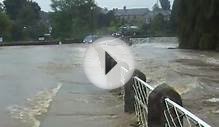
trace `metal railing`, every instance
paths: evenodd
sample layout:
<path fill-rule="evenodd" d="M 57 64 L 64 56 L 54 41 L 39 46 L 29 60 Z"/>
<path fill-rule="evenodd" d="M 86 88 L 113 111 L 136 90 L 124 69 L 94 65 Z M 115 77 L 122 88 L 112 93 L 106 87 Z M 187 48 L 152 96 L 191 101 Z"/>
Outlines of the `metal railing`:
<path fill-rule="evenodd" d="M 147 122 L 148 116 L 147 118 L 148 110 L 148 98 L 150 93 L 154 88 L 149 85 L 136 76 L 134 78 L 134 85 L 133 85 L 135 96 L 134 94 L 135 102 L 135 106 L 134 104 L 135 110 L 135 112 L 138 119 L 139 124 L 145 126 L 147 126 Z"/>
<path fill-rule="evenodd" d="M 196 116 L 184 108 L 168 98 L 165 99 L 165 104 L 166 110 L 164 110 L 164 113 L 166 121 L 166 126 L 169 127 L 200 127 L 211 127 L 211 126 L 207 124 L 207 123 L 200 119 Z"/>
<path fill-rule="evenodd" d="M 178 104 L 168 98 L 165 98 L 164 101 L 164 109 L 163 114 L 165 117 L 165 127 L 211 127 L 211 126 L 207 124 L 207 123 L 200 119 L 196 116 Z M 134 102 L 135 111 L 137 118 L 139 126 L 148 127 L 148 101 L 150 93 L 155 89 L 147 83 L 140 79 L 139 77 L 135 76 L 134 78 L 133 76 L 134 84 L 132 85 L 134 90 L 134 94 L 135 104 Z M 125 80 L 125 73 L 129 72 L 128 71 L 126 68 L 122 68 L 121 73 L 122 80 L 121 80 L 124 84 Z"/>
<path fill-rule="evenodd" d="M 168 98 L 165 98 L 165 109 L 167 109 L 162 112 L 164 112 L 165 120 L 166 120 L 165 127 L 212 127 L 184 108 Z M 139 125 L 140 123 L 143 127 L 147 127 L 147 122 L 148 116 L 147 118 L 148 110 L 148 98 L 150 94 L 154 89 L 153 87 L 148 84 L 137 77 L 134 77 L 134 82 L 133 86 L 135 94 L 135 107 L 136 115 L 138 119 Z"/>
<path fill-rule="evenodd" d="M 121 82 L 124 86 L 125 85 L 126 75 L 128 73 L 128 69 L 124 68 L 126 67 L 121 67 Z"/>

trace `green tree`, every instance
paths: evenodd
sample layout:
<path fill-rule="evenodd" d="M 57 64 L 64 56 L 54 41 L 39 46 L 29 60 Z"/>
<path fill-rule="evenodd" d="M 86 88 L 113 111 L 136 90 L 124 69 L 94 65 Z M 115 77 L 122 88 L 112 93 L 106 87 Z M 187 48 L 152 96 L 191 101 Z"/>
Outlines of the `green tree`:
<path fill-rule="evenodd" d="M 41 8 L 39 6 L 36 2 L 28 1 L 27 1 L 19 11 L 17 15 L 17 16 L 16 20 L 20 23 L 27 26 L 32 26 L 37 23 L 40 19 L 40 12 Z"/>
<path fill-rule="evenodd" d="M 210 49 L 214 50 L 218 48 L 219 50 L 219 23 L 218 25 L 219 19 L 219 7 L 219 1 L 217 0 L 175 0 L 174 3 L 174 8 L 175 8 L 172 13 L 175 15 L 175 20 L 177 24 L 178 34 L 178 35 L 180 42 L 180 47 L 182 48 L 203 49 Z"/>
<path fill-rule="evenodd" d="M 4 12 L 0 12 L 0 36 L 4 37 L 4 38 L 8 39 L 10 35 L 11 26 L 11 22 L 9 18 Z"/>
<path fill-rule="evenodd" d="M 41 10 L 39 6 L 36 2 L 28 1 L 24 4 L 24 5 L 19 12 L 17 16 L 16 23 L 17 23 L 16 25 L 22 26 L 21 29 L 22 35 L 23 33 L 23 38 L 21 39 L 28 40 L 36 39 L 38 35 L 38 32 L 36 28 L 41 27 L 38 24 L 40 20 L 40 10 Z"/>
<path fill-rule="evenodd" d="M 4 11 L 4 7 L 2 3 L 0 1 L 0 12 L 3 12 Z"/>
<path fill-rule="evenodd" d="M 10 35 L 11 26 L 12 24 L 9 18 L 5 13 L 4 7 L 2 3 L 0 3 L 0 37 L 3 37 L 4 39 L 8 39 Z"/>
<path fill-rule="evenodd" d="M 18 12 L 21 11 L 19 10 L 23 8 L 23 4 L 24 4 L 28 1 L 26 0 L 4 0 L 3 2 L 5 6 L 7 15 L 11 18 L 10 19 L 14 20 L 17 18 Z"/>
<path fill-rule="evenodd" d="M 40 10 L 41 10 L 38 4 L 35 2 L 27 0 L 4 0 L 3 2 L 5 6 L 5 10 L 7 15 L 9 16 L 13 23 L 11 35 L 14 41 L 15 40 L 31 40 L 37 38 L 37 34 L 38 34 L 35 28 L 38 28 L 35 26 L 38 26 L 38 22 L 40 21 Z"/>
<path fill-rule="evenodd" d="M 52 4 L 51 6 L 54 12 L 53 11 L 50 15 L 52 19 L 53 31 L 53 35 L 54 37 L 65 38 L 70 38 L 75 39 L 82 38 L 84 35 L 92 32 L 94 28 L 95 22 L 95 18 L 94 18 L 96 11 L 97 7 L 94 2 L 93 0 L 52 0 Z"/>
<path fill-rule="evenodd" d="M 155 16 L 150 25 L 149 31 L 151 31 L 149 33 L 153 36 L 163 36 L 163 34 L 165 29 L 166 23 L 164 19 L 164 16 L 161 14 L 159 14 Z"/>
<path fill-rule="evenodd" d="M 100 11 L 97 15 L 96 20 L 97 18 L 97 23 L 99 27 L 108 27 L 112 25 L 112 21 L 113 23 L 118 22 L 116 18 L 113 10 L 108 11 L 107 13 L 103 13 L 102 14 L 101 9 L 100 7 Z"/>

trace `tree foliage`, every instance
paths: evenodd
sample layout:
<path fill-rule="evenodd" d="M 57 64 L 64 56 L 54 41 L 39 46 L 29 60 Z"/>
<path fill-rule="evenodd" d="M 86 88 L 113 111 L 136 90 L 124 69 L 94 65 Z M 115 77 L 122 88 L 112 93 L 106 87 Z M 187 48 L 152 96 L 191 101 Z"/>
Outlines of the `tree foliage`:
<path fill-rule="evenodd" d="M 39 21 L 40 17 L 40 12 L 41 8 L 39 6 L 36 2 L 27 2 L 23 5 L 25 6 L 20 9 L 16 19 L 17 20 L 22 24 L 27 26 L 31 26 L 35 24 Z"/>
<path fill-rule="evenodd" d="M 0 12 L 3 12 L 4 11 L 4 7 L 2 3 L 0 1 Z"/>
<path fill-rule="evenodd" d="M 52 18 L 52 22 L 54 30 L 53 36 L 63 38 L 80 38 L 89 32 L 93 32 L 92 31 L 94 24 L 94 17 L 93 19 L 96 10 L 96 6 L 93 0 L 52 0 L 52 4 L 51 6 L 54 12 L 50 14 Z"/>
<path fill-rule="evenodd" d="M 9 18 L 4 12 L 0 12 L 0 36 L 6 37 L 6 39 L 9 35 L 11 28 L 11 22 Z"/>
<path fill-rule="evenodd" d="M 172 13 L 175 18 L 175 21 L 178 27 L 178 34 L 180 42 L 180 47 L 183 48 L 204 49 L 214 49 L 219 48 L 219 23 L 218 25 L 219 19 L 219 7 L 219 1 L 217 0 L 175 0 L 174 5 L 173 11 Z"/>
<path fill-rule="evenodd" d="M 156 36 L 162 35 L 162 33 L 164 29 L 165 24 L 164 17 L 163 15 L 159 14 L 156 16 L 155 17 L 151 23 L 150 26 L 150 33 L 153 35 L 158 35 Z"/>
<path fill-rule="evenodd" d="M 23 8 L 23 4 L 28 1 L 24 0 L 4 0 L 3 2 L 5 6 L 7 15 L 13 20 L 14 20 L 17 18 L 18 12 L 21 11 L 19 10 Z"/>
<path fill-rule="evenodd" d="M 12 23 L 11 22 L 9 18 L 5 13 L 4 6 L 1 2 L 0 5 L 0 37 L 4 37 L 4 39 L 9 37 L 9 35 L 11 28 Z"/>
<path fill-rule="evenodd" d="M 51 12 L 50 15 L 52 19 L 53 31 L 53 37 L 65 39 L 65 38 L 74 39 L 82 39 L 86 34 L 100 33 L 102 33 L 98 31 L 111 31 L 115 29 L 114 26 L 116 26 L 117 22 L 116 18 L 114 14 L 114 11 L 107 11 L 107 9 L 103 9 L 99 7 L 95 4 L 94 0 L 52 0 L 52 4 L 51 6 L 54 12 Z"/>
<path fill-rule="evenodd" d="M 153 19 L 150 24 L 147 24 L 143 25 L 142 30 L 143 28 L 142 32 L 149 36 L 175 36 L 175 32 L 173 28 L 173 25 L 172 25 L 170 20 L 165 19 L 165 16 L 161 14 L 157 14 L 159 15 L 156 15 Z"/>
<path fill-rule="evenodd" d="M 42 27 L 39 23 L 40 19 L 40 10 L 41 10 L 38 4 L 35 2 L 27 0 L 4 0 L 3 2 L 5 7 L 5 11 L 6 13 L 12 21 L 12 27 L 11 36 L 13 40 L 29 40 L 36 39 L 39 34 L 36 28 L 38 28 L 38 29 Z"/>

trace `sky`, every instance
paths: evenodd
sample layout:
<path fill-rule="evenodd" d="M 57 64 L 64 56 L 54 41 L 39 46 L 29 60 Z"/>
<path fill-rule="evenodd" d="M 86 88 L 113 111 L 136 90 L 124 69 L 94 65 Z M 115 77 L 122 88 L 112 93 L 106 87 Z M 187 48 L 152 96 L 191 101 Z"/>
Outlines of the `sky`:
<path fill-rule="evenodd" d="M 95 2 L 99 5 L 97 6 L 104 7 L 105 7 L 109 9 L 116 8 L 123 8 L 125 6 L 128 8 L 147 8 L 151 9 L 155 2 L 156 4 L 157 0 L 95 0 Z M 40 6 L 43 11 L 51 11 L 51 10 L 50 6 L 51 2 L 50 0 L 34 0 L 32 1 L 36 1 Z M 173 1 L 174 0 L 170 0 L 172 4 Z M 0 1 L 4 1 L 2 0 L 0 0 Z"/>

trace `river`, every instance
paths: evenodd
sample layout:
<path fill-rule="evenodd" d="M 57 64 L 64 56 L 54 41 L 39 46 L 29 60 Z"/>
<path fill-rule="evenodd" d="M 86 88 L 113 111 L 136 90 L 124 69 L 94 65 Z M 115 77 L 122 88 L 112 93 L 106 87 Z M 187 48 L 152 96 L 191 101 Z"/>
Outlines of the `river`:
<path fill-rule="evenodd" d="M 0 50 L 0 103 L 0 127 L 45 127 L 76 126 L 80 127 L 89 126 L 93 127 L 97 126 L 106 127 L 110 125 L 113 127 L 121 126 L 126 127 L 132 117 L 123 113 L 122 109 L 123 105 L 122 101 L 111 93 L 97 88 L 90 83 L 84 74 L 82 66 L 84 54 L 86 50 L 86 46 L 81 44 L 72 44 L 74 45 L 46 46 L 33 46 L 1 47 Z M 213 126 L 219 126 L 219 85 L 219 53 L 213 52 L 189 50 L 175 49 L 178 45 L 175 39 L 156 39 L 152 41 L 147 39 L 137 40 L 139 43 L 130 47 L 136 59 L 136 68 L 140 69 L 146 74 L 148 82 L 155 86 L 165 82 L 175 88 L 182 96 L 185 107 Z"/>
<path fill-rule="evenodd" d="M 166 83 L 176 89 L 182 96 L 184 107 L 191 111 L 196 115 L 208 123 L 213 126 L 219 126 L 219 53 L 210 51 L 200 51 L 192 50 L 178 49 L 177 39 L 173 38 L 154 38 L 150 39 L 139 39 L 136 41 L 141 43 L 133 45 L 133 50 L 137 63 L 137 68 L 141 70 L 146 74 L 148 82 L 152 85 L 156 86 L 163 83 Z"/>

